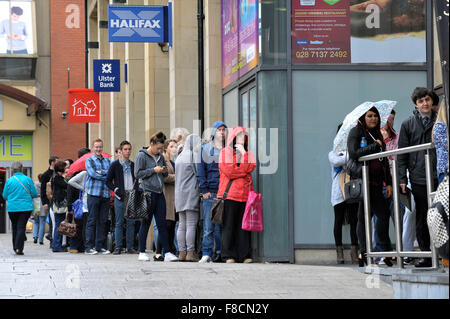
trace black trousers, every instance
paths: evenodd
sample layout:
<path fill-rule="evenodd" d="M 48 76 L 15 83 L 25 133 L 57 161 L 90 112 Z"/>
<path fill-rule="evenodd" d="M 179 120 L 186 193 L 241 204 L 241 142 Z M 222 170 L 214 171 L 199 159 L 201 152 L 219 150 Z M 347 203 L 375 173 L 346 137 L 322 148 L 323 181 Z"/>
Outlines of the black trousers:
<path fill-rule="evenodd" d="M 421 251 L 430 251 L 430 236 L 428 227 L 427 222 L 427 217 L 428 205 L 426 185 L 412 184 L 412 191 L 414 199 L 416 206 L 416 235 L 419 246 Z"/>
<path fill-rule="evenodd" d="M 26 227 L 26 225 L 31 215 L 31 210 L 26 212 L 8 212 L 12 225 L 12 237 L 13 247 L 14 251 L 18 250 L 23 252 L 24 246 Z"/>
<path fill-rule="evenodd" d="M 375 228 L 377 234 L 379 238 L 380 245 L 383 251 L 388 251 L 392 250 L 392 248 L 389 236 L 389 223 L 390 213 L 388 205 L 386 199 L 383 195 L 382 191 L 382 187 L 376 187 L 370 184 L 369 188 L 370 196 L 370 206 L 371 210 L 370 217 L 370 222 L 371 222 L 373 214 L 377 215 L 377 220 Z M 362 252 L 366 252 L 366 235 L 365 228 L 364 207 L 364 203 L 361 201 L 359 205 L 358 216 L 357 232 L 359 243 L 359 247 Z"/>
<path fill-rule="evenodd" d="M 347 214 L 350 226 L 350 230 L 351 244 L 357 246 L 358 244 L 357 230 L 358 214 L 358 210 L 359 206 L 358 203 L 348 204 L 344 202 L 334 206 L 335 219 L 334 224 L 334 234 L 335 242 L 336 246 L 343 246 L 342 239 L 342 228 L 344 224 L 346 215 Z"/>
<path fill-rule="evenodd" d="M 223 221 L 222 243 L 221 254 L 223 260 L 234 259 L 238 262 L 242 262 L 247 258 L 251 258 L 251 246 L 250 242 L 251 238 L 251 232 L 242 230 L 242 221 L 245 209 L 246 202 L 239 202 L 231 200 L 225 200 L 224 204 Z"/>
<path fill-rule="evenodd" d="M 176 248 L 174 244 L 175 232 L 176 222 L 171 220 L 166 220 L 166 227 L 168 234 L 168 238 L 169 242 L 170 250 L 171 253 L 176 254 Z M 162 252 L 162 242 L 160 238 L 160 236 L 159 235 L 157 240 L 156 247 L 156 254 L 161 254 Z"/>

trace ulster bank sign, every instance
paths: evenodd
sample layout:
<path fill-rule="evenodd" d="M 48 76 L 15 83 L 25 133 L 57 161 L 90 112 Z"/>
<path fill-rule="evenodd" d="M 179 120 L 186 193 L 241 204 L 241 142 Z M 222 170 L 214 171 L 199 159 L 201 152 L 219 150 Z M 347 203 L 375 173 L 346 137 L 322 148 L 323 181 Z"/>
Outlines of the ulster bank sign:
<path fill-rule="evenodd" d="M 109 42 L 168 42 L 168 21 L 168 7 L 164 6 L 144 6 L 122 5 L 109 5 L 108 14 Z"/>

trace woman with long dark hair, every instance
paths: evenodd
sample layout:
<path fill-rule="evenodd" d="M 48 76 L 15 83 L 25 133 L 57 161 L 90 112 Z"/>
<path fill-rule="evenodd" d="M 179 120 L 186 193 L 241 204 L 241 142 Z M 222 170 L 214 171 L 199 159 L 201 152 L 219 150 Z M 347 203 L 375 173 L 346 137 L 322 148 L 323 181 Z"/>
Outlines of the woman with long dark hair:
<path fill-rule="evenodd" d="M 383 251 L 388 251 L 392 250 L 389 235 L 389 210 L 386 199 L 392 197 L 392 181 L 387 158 L 369 160 L 369 187 L 371 214 L 377 215 L 376 231 L 379 238 L 381 247 Z M 359 119 L 356 127 L 351 130 L 349 134 L 347 143 L 349 156 L 355 161 L 358 161 L 360 157 L 385 151 L 386 147 L 380 129 L 380 115 L 376 107 L 372 107 L 363 115 Z M 362 267 L 367 261 L 366 251 L 365 228 L 364 203 L 360 202 L 358 214 L 358 219 L 357 232 L 361 254 L 359 258 L 359 266 Z M 392 266 L 392 258 L 384 258 L 385 265 Z M 386 186 L 386 198 L 383 195 L 383 189 L 384 183 Z M 361 142 L 364 138 L 367 142 L 367 146 L 363 146 Z"/>

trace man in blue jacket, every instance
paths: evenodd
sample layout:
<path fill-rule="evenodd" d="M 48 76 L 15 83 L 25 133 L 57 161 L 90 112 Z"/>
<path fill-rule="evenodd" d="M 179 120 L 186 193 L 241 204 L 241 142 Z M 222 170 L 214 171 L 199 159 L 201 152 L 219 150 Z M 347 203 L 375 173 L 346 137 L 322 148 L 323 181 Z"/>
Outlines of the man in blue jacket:
<path fill-rule="evenodd" d="M 196 175 L 199 183 L 199 187 L 203 196 L 202 210 L 203 212 L 203 229 L 204 231 L 202 245 L 202 257 L 199 263 L 204 263 L 214 261 L 220 261 L 221 238 L 222 226 L 213 224 L 211 220 L 210 211 L 214 197 L 216 198 L 219 186 L 219 180 L 220 176 L 219 169 L 219 157 L 221 149 L 225 146 L 227 127 L 224 122 L 218 121 L 213 124 L 213 129 L 211 135 L 211 142 L 203 145 L 199 156 L 201 157 L 197 162 L 197 171 Z M 212 260 L 214 243 L 215 242 L 215 256 Z"/>

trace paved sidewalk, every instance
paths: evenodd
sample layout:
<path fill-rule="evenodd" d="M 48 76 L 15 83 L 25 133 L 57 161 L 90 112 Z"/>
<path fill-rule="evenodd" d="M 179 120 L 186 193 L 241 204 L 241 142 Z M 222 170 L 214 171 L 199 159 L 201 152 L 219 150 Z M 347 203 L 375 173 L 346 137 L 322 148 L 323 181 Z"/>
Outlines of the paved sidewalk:
<path fill-rule="evenodd" d="M 205 264 L 175 262 L 171 263 L 157 262 L 139 262 L 136 255 L 94 255 L 59 253 L 52 253 L 45 239 L 45 245 L 33 244 L 31 234 L 28 233 L 23 256 L 16 256 L 12 249 L 11 234 L 0 234 L 0 298 L 52 298 L 145 299 L 149 298 L 164 299 L 308 299 L 390 299 L 394 298 L 392 286 L 375 277 L 362 273 L 354 265 L 330 266 L 312 266 L 268 263 L 238 264 L 211 263 Z"/>

